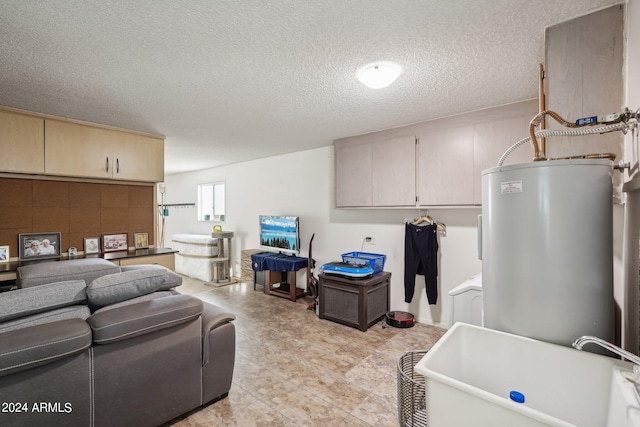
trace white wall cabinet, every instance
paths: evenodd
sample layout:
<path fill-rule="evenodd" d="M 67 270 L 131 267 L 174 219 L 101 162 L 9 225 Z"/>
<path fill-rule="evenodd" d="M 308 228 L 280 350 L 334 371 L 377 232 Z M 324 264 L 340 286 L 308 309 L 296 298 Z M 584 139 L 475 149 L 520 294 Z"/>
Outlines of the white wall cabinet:
<path fill-rule="evenodd" d="M 419 186 L 418 191 L 418 204 L 427 206 L 450 205 L 472 205 L 473 201 L 474 176 L 473 172 L 474 156 L 474 126 L 464 126 L 419 133 L 416 154 Z"/>
<path fill-rule="evenodd" d="M 472 206 L 481 204 L 481 171 L 495 166 L 502 154 L 514 143 L 528 136 L 530 120 L 538 113 L 538 100 L 531 100 L 411 125 L 334 141 L 335 155 L 335 175 L 336 207 L 419 207 L 442 206 Z M 532 152 L 528 145 L 519 148 L 510 155 L 505 164 L 511 164 L 532 161 Z"/>
<path fill-rule="evenodd" d="M 416 204 L 415 146 L 416 142 L 415 136 L 411 135 L 379 141 L 372 143 L 372 206 L 411 206 Z"/>
<path fill-rule="evenodd" d="M 46 119 L 45 124 L 45 174 L 52 175 L 83 177 L 138 181 L 159 182 L 164 179 L 164 140 L 157 138 L 116 130 L 69 122 Z"/>
<path fill-rule="evenodd" d="M 371 144 L 364 141 L 363 143 L 335 144 L 335 196 L 336 206 L 341 207 L 366 207 L 372 205 L 372 154 L 373 148 Z"/>
<path fill-rule="evenodd" d="M 416 192 L 415 171 L 415 135 L 404 135 L 400 136 L 378 139 L 363 138 L 359 136 L 335 142 L 335 193 L 336 207 L 409 206 L 415 205 Z"/>
<path fill-rule="evenodd" d="M 44 119 L 6 111 L 0 111 L 0 149 L 2 153 L 0 157 L 0 171 L 23 173 L 44 173 Z"/>

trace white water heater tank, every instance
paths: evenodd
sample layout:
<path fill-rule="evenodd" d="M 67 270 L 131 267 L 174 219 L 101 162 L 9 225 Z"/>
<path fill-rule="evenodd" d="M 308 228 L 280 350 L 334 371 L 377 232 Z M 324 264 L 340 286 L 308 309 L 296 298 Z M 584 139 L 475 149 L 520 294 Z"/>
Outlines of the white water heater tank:
<path fill-rule="evenodd" d="M 568 346 L 581 335 L 593 335 L 610 342 L 614 340 L 612 193 L 612 161 L 604 159 L 577 159 L 573 160 L 543 161 L 499 167 L 482 171 L 482 212 L 479 232 L 481 252 L 484 326 L 490 328 Z"/>

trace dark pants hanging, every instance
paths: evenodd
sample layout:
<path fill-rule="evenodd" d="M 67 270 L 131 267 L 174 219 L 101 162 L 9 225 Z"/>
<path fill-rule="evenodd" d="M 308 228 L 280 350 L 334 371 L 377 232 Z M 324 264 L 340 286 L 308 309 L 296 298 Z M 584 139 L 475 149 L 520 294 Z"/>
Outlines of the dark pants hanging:
<path fill-rule="evenodd" d="M 438 295 L 437 288 L 437 255 L 438 247 L 436 231 L 437 225 L 433 225 L 417 226 L 406 222 L 405 233 L 405 274 L 404 278 L 405 294 L 405 302 L 409 303 L 412 301 L 415 289 L 415 283 L 416 275 L 424 275 L 426 292 L 429 304 L 436 304 Z"/>

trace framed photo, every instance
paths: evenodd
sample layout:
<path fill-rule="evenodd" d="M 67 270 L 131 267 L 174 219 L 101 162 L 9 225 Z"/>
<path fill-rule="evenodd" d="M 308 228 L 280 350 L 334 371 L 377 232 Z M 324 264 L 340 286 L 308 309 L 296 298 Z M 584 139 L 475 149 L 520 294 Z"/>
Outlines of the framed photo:
<path fill-rule="evenodd" d="M 148 239 L 148 233 L 144 232 L 140 233 L 134 233 L 135 249 L 147 249 L 149 248 Z"/>
<path fill-rule="evenodd" d="M 50 233 L 39 233 L 19 234 L 18 238 L 19 256 L 19 260 L 31 260 L 53 258 L 59 259 L 61 255 L 61 233 L 57 232 Z"/>
<path fill-rule="evenodd" d="M 84 238 L 84 254 L 87 255 L 95 254 L 99 254 L 101 250 L 100 245 L 100 238 L 98 237 L 92 237 L 88 238 Z"/>
<path fill-rule="evenodd" d="M 2 263 L 9 262 L 10 258 L 9 246 L 0 246 L 0 263 Z"/>
<path fill-rule="evenodd" d="M 128 233 L 120 233 L 118 234 L 106 234 L 102 235 L 102 250 L 104 253 L 120 251 L 128 251 Z"/>

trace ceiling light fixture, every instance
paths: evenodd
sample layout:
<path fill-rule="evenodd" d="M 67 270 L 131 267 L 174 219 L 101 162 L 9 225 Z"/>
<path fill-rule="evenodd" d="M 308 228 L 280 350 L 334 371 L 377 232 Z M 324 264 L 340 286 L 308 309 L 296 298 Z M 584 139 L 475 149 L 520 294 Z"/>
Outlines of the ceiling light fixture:
<path fill-rule="evenodd" d="M 402 72 L 402 67 L 399 65 L 392 62 L 384 61 L 386 62 L 379 62 L 366 65 L 359 69 L 356 75 L 359 81 L 371 88 L 376 89 L 380 89 L 388 86 L 395 81 Z"/>

